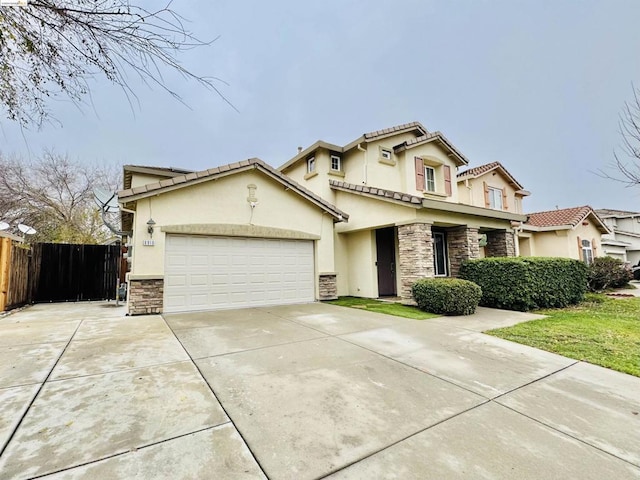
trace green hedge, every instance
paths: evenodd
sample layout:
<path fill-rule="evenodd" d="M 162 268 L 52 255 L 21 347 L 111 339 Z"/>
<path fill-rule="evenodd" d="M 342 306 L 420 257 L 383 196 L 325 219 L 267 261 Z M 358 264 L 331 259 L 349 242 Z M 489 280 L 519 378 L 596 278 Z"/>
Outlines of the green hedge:
<path fill-rule="evenodd" d="M 582 300 L 587 289 L 587 267 L 583 262 L 565 258 L 529 257 L 495 257 L 468 261 L 463 262 L 460 272 L 460 277 L 478 284 L 482 289 L 483 294 L 479 305 L 496 308 L 523 311 L 539 308 L 559 308 L 578 303 Z"/>
<path fill-rule="evenodd" d="M 412 288 L 413 295 L 420 309 L 432 313 L 448 315 L 469 315 L 474 313 L 482 295 L 481 288 L 475 283 L 459 279 L 443 278 L 427 278 L 417 281 Z"/>

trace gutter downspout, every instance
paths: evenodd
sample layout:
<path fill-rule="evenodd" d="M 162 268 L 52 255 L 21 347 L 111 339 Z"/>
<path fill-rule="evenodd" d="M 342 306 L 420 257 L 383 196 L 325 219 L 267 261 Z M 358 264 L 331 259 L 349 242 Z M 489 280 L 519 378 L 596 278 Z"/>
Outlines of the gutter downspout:
<path fill-rule="evenodd" d="M 520 225 L 514 228 L 514 236 L 515 256 L 518 257 L 520 256 L 519 243 L 519 235 L 523 230 L 523 222 L 520 222 Z"/>
<path fill-rule="evenodd" d="M 367 160 L 366 149 L 365 149 L 361 147 L 361 143 L 357 143 L 357 149 L 362 152 L 364 153 L 363 174 L 363 180 L 362 182 L 365 186 L 367 183 Z"/>

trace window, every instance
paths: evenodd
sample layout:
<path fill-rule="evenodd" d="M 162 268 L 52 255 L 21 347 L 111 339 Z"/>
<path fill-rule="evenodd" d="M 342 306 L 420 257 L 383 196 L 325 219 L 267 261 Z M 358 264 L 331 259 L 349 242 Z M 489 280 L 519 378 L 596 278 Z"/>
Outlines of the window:
<path fill-rule="evenodd" d="M 488 190 L 489 200 L 489 204 L 490 208 L 502 210 L 503 208 L 503 191 L 504 190 L 492 187 L 489 187 Z"/>
<path fill-rule="evenodd" d="M 434 249 L 433 253 L 434 257 L 434 270 L 435 276 L 447 276 L 448 272 L 448 267 L 446 241 L 446 236 L 444 232 L 433 232 L 433 243 Z"/>
<path fill-rule="evenodd" d="M 315 157 L 309 157 L 307 160 L 307 173 L 311 173 L 315 171 Z"/>
<path fill-rule="evenodd" d="M 591 243 L 589 240 L 582 240 L 581 244 L 582 246 L 582 258 L 584 262 L 588 265 L 590 265 L 593 261 L 593 251 Z"/>
<path fill-rule="evenodd" d="M 389 161 L 393 160 L 392 159 L 392 151 L 388 149 L 382 148 L 381 149 L 380 154 L 382 159 Z"/>
<path fill-rule="evenodd" d="M 426 191 L 432 192 L 436 192 L 435 169 L 429 166 L 424 166 L 425 174 L 425 187 Z"/>
<path fill-rule="evenodd" d="M 331 155 L 331 170 L 334 171 L 341 171 L 341 157 L 338 155 Z"/>

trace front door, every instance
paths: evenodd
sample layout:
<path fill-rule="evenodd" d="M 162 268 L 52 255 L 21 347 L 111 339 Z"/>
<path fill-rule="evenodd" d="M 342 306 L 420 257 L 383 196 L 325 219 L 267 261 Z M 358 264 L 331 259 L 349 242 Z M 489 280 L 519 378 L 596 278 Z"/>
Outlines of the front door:
<path fill-rule="evenodd" d="M 397 293 L 396 289 L 395 266 L 395 231 L 393 227 L 376 230 L 377 270 L 379 296 L 395 296 Z"/>

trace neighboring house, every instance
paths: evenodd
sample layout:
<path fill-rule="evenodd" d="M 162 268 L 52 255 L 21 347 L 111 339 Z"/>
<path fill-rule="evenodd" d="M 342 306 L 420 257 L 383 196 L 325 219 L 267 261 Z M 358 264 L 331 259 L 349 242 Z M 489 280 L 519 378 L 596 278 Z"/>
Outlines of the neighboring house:
<path fill-rule="evenodd" d="M 419 123 L 414 122 L 365 134 L 345 145 L 336 145 L 319 140 L 280 167 L 280 171 L 350 214 L 349 222 L 336 224 L 335 247 L 337 294 L 366 297 L 399 296 L 406 302 L 411 302 L 411 286 L 418 278 L 436 276 L 456 276 L 463 260 L 480 257 L 480 238 L 486 234 L 485 254 L 489 256 L 515 256 L 515 244 L 511 221 L 523 222 L 527 217 L 509 209 L 494 209 L 464 201 L 467 191 L 461 192 L 461 183 L 457 182 L 458 169 L 467 165 L 469 160 L 440 132 L 430 132 Z"/>
<path fill-rule="evenodd" d="M 200 172 L 125 166 L 125 189 L 118 194 L 123 211 L 123 227 L 134 235 L 127 242 L 133 246 L 128 305 L 131 314 L 228 308 L 329 299 L 341 294 L 365 297 L 399 296 L 406 302 L 412 301 L 411 286 L 419 277 L 456 275 L 463 260 L 480 257 L 480 238 L 486 236 L 486 256 L 515 256 L 514 224 L 526 221 L 526 216 L 509 208 L 496 209 L 464 201 L 457 178 L 458 170 L 469 162 L 441 132 L 430 132 L 417 122 L 364 134 L 343 147 L 320 141 L 301 151 L 277 171 L 257 158 Z"/>
<path fill-rule="evenodd" d="M 595 211 L 603 220 L 611 231 L 611 233 L 603 236 L 602 241 L 603 247 L 608 255 L 618 258 L 633 265 L 637 265 L 640 261 L 640 212 L 636 212 L 606 209 L 599 209 Z"/>
<path fill-rule="evenodd" d="M 572 208 L 559 209 L 528 214 L 528 221 L 517 228 L 519 253 L 522 256 L 565 257 L 582 260 L 589 264 L 596 257 L 605 256 L 606 252 L 602 249 L 601 236 L 611 232 L 591 207 L 585 206 Z"/>

